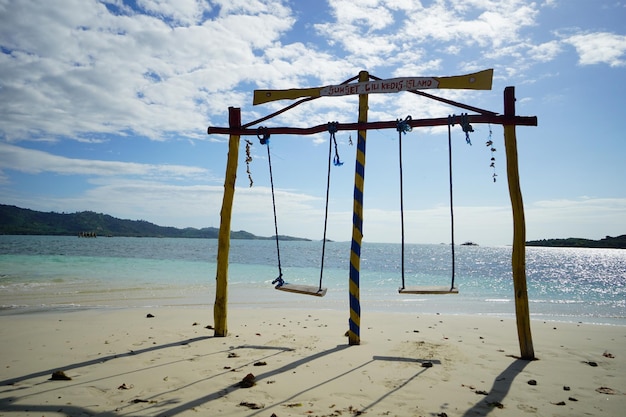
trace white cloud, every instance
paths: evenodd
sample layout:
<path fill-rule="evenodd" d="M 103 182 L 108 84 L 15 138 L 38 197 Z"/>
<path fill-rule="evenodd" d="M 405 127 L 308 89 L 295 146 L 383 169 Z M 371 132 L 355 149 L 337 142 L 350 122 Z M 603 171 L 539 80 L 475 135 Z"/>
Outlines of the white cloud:
<path fill-rule="evenodd" d="M 137 5 L 144 10 L 154 15 L 173 20 L 173 22 L 183 25 L 190 25 L 201 21 L 203 14 L 211 10 L 210 3 L 196 0 L 179 0 L 175 2 L 171 2 L 162 0 L 138 0 Z"/>
<path fill-rule="evenodd" d="M 369 32 L 382 29 L 393 23 L 393 17 L 387 8 L 383 7 L 378 0 L 367 0 L 356 2 L 349 0 L 333 0 L 330 4 L 337 22 L 341 22 L 344 25 L 360 24 L 368 28 Z"/>
<path fill-rule="evenodd" d="M 287 9 L 276 2 L 245 2 L 224 5 L 218 18 L 190 26 L 172 27 L 160 19 L 165 15 L 188 21 L 194 21 L 207 10 L 188 2 L 189 11 L 177 2 L 146 2 L 142 5 L 155 14 L 114 15 L 97 1 L 78 1 L 70 13 L 64 13 L 51 2 L 18 2 L 8 7 L 0 29 L 4 54 L 0 54 L 0 112 L 3 116 L 3 136 L 10 140 L 35 139 L 44 131 L 50 136 L 79 136 L 87 132 L 113 133 L 132 132 L 156 139 L 163 139 L 173 135 L 202 137 L 213 106 L 207 103 L 219 100 L 219 95 L 230 93 L 241 82 L 276 78 L 276 74 L 264 60 L 261 49 L 276 45 L 281 34 L 294 23 Z M 300 73 L 300 66 L 292 66 L 288 72 Z M 262 13 L 232 15 L 229 11 Z"/>
<path fill-rule="evenodd" d="M 527 62 L 527 50 L 533 50 L 533 59 L 545 61 L 554 54 L 556 45 L 548 43 L 537 47 L 526 32 L 536 24 L 539 8 L 536 3 L 529 3 L 522 0 L 508 0 L 504 1 L 478 0 L 459 2 L 440 0 L 429 3 L 385 0 L 370 1 L 363 5 L 359 2 L 359 12 L 354 11 L 357 3 L 339 0 L 328 2 L 334 13 L 335 20 L 314 25 L 319 34 L 326 38 L 336 54 L 345 53 L 345 60 L 369 69 L 372 73 L 379 68 L 392 68 L 394 73 L 400 73 L 405 68 L 414 70 L 448 68 L 451 60 L 457 61 L 459 57 L 467 56 L 465 68 L 470 66 L 483 68 L 496 66 L 493 62 L 514 58 L 519 69 L 516 73 L 522 75 L 533 62 Z M 361 17 L 364 11 L 369 13 L 368 19 Z M 372 20 L 381 15 L 380 22 Z M 423 65 L 425 61 L 437 65 Z"/>
<path fill-rule="evenodd" d="M 451 2 L 439 1 L 430 6 L 411 14 L 403 30 L 407 37 L 415 38 L 419 41 L 455 41 L 463 45 L 469 45 L 476 44 L 484 47 L 488 46 L 497 47 L 512 42 L 520 42 L 519 33 L 523 28 L 534 25 L 537 12 L 535 3 L 528 4 L 524 1 L 514 0 L 498 2 L 476 0 L 472 2 Z"/>
<path fill-rule="evenodd" d="M 220 6 L 220 15 L 231 14 L 248 14 L 252 15 L 261 14 L 271 14 L 282 17 L 288 17 L 290 14 L 290 10 L 285 6 L 283 1 L 277 0 L 214 0 L 214 2 Z"/>
<path fill-rule="evenodd" d="M 120 177 L 127 176 L 135 176 L 152 178 L 185 179 L 211 178 L 210 174 L 206 169 L 197 167 L 176 165 L 160 165 L 111 161 L 93 160 L 70 158 L 54 155 L 43 151 L 28 149 L 12 145 L 0 143 L 0 169 L 9 170 L 33 174 L 50 173 L 65 175 L 112 176 Z"/>
<path fill-rule="evenodd" d="M 558 41 L 554 40 L 537 45 L 531 45 L 528 52 L 528 53 L 532 59 L 542 62 L 547 62 L 553 60 L 562 50 L 561 44 Z"/>
<path fill-rule="evenodd" d="M 581 34 L 571 36 L 564 41 L 573 45 L 576 49 L 579 55 L 579 63 L 582 65 L 590 65 L 604 63 L 614 67 L 618 67 L 626 65 L 626 60 L 624 56 L 626 53 L 626 36 L 604 32 Z"/>
<path fill-rule="evenodd" d="M 136 134 L 159 140 L 182 136 L 206 140 L 205 126 L 220 124 L 227 106 L 249 107 L 251 88 L 288 88 L 340 82 L 366 68 L 375 74 L 377 69 L 394 68 L 395 73 L 438 75 L 450 56 L 464 54 L 471 45 L 510 54 L 520 54 L 520 31 L 533 25 L 537 7 L 520 0 L 453 2 L 440 0 L 425 6 L 418 2 L 375 0 L 360 2 L 340 0 L 330 2 L 333 20 L 314 26 L 331 46 L 284 42 L 285 35 L 294 28 L 295 18 L 288 2 L 278 0 L 194 1 L 143 0 L 133 9 L 116 1 L 101 2 L 85 0 L 72 2 L 69 13 L 62 13 L 50 2 L 11 2 L 0 30 L 4 52 L 0 56 L 0 112 L 3 116 L 2 136 L 8 140 L 52 140 L 65 137 L 80 140 L 93 133 Z M 534 57 L 545 60 L 553 50 L 550 43 L 535 47 Z M 337 105 L 316 103 L 317 111 L 336 113 Z"/>

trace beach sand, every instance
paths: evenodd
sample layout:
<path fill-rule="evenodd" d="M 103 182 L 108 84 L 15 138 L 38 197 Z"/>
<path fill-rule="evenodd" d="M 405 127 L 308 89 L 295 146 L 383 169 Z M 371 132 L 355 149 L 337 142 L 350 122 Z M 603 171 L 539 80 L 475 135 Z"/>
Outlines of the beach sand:
<path fill-rule="evenodd" d="M 517 360 L 520 352 L 514 320 L 491 317 L 372 313 L 364 312 L 361 319 L 361 345 L 347 346 L 347 311 L 259 309 L 230 309 L 228 313 L 229 337 L 213 337 L 213 306 L 205 308 L 180 308 L 93 310 L 6 315 L 0 316 L 0 416 L 278 416 L 526 416 L 623 416 L 626 409 L 626 326 L 616 326 L 532 321 L 532 330 L 536 361 Z M 50 380 L 54 371 L 61 371 L 72 380 Z M 253 380 L 254 386 L 243 387 L 245 379 Z"/>

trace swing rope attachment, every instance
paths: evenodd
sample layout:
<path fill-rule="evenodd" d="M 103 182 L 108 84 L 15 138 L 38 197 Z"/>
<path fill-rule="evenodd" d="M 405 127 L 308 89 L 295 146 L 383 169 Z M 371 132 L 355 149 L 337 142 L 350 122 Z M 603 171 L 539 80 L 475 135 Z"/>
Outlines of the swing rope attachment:
<path fill-rule="evenodd" d="M 465 132 L 466 136 L 466 143 L 470 145 L 472 145 L 469 134 L 470 132 L 474 132 L 473 128 L 469 122 L 468 114 L 466 113 L 462 113 L 461 116 L 461 124 L 463 132 Z"/>
<path fill-rule="evenodd" d="M 459 123 L 462 129 L 465 134 L 466 143 L 471 146 L 472 145 L 469 133 L 475 132 L 469 121 L 469 113 L 462 113 L 458 116 L 459 118 Z M 455 120 L 457 116 L 453 114 L 448 116 L 448 125 L 455 126 Z"/>
<path fill-rule="evenodd" d="M 334 144 L 334 148 L 335 154 L 334 153 L 333 164 L 336 166 L 340 166 L 344 164 L 340 160 L 340 158 L 338 152 L 338 147 L 336 139 L 336 135 L 335 135 L 338 130 L 338 122 L 334 121 L 336 122 L 328 122 L 328 130 L 330 135 L 330 139 L 333 144 Z"/>
<path fill-rule="evenodd" d="M 268 145 L 269 143 L 270 136 L 268 128 L 263 126 L 259 126 L 257 130 L 257 137 L 262 145 Z"/>
<path fill-rule="evenodd" d="M 405 134 L 412 131 L 412 128 L 408 122 L 412 120 L 412 116 L 408 115 L 405 119 L 406 120 L 398 119 L 397 120 L 397 131 Z"/>

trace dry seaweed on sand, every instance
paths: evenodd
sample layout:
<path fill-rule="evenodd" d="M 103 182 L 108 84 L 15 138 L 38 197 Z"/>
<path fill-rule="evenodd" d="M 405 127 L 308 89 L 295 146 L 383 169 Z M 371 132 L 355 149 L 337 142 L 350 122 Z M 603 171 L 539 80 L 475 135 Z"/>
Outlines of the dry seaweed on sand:
<path fill-rule="evenodd" d="M 251 402 L 242 401 L 239 405 L 239 406 L 246 407 L 253 410 L 257 410 L 265 408 L 265 405 Z"/>
<path fill-rule="evenodd" d="M 59 370 L 52 373 L 50 380 L 65 381 L 72 380 L 72 378 L 66 375 L 63 370 Z"/>
<path fill-rule="evenodd" d="M 243 388 L 249 388 L 255 385 L 256 384 L 256 380 L 255 376 L 251 373 L 249 373 L 239 382 L 239 386 Z"/>

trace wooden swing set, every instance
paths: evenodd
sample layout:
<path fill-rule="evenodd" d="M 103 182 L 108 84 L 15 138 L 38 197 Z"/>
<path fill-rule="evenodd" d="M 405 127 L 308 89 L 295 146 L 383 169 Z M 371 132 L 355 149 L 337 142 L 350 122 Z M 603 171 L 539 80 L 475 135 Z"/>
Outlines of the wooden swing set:
<path fill-rule="evenodd" d="M 350 258 L 349 285 L 350 312 L 348 338 L 350 345 L 360 345 L 360 256 L 362 239 L 363 209 L 363 193 L 365 166 L 366 136 L 367 130 L 397 128 L 401 139 L 402 130 L 418 127 L 449 126 L 455 123 L 454 117 L 423 119 L 410 119 L 391 121 L 368 122 L 368 94 L 406 92 L 415 94 L 475 113 L 462 115 L 464 126 L 472 124 L 503 124 L 508 186 L 512 206 L 513 229 L 512 272 L 518 337 L 522 359 L 532 360 L 535 356 L 531 336 L 525 265 L 525 223 L 523 203 L 520 187 L 517 154 L 516 126 L 537 126 L 536 116 L 515 116 L 515 87 L 506 87 L 504 91 L 504 113 L 500 114 L 443 98 L 421 91 L 427 89 L 458 89 L 491 90 L 493 70 L 490 69 L 461 76 L 441 77 L 411 77 L 380 79 L 364 71 L 340 84 L 313 88 L 278 90 L 255 90 L 253 104 L 257 105 L 279 100 L 298 100 L 287 107 L 242 126 L 240 108 L 229 107 L 229 127 L 208 127 L 207 134 L 229 134 L 229 147 L 225 178 L 218 246 L 214 316 L 215 337 L 227 336 L 227 297 L 231 218 L 241 136 L 258 136 L 262 143 L 267 142 L 279 269 L 279 276 L 274 282 L 279 290 L 309 295 L 322 296 L 327 292 L 322 286 L 321 273 L 319 286 L 289 284 L 282 279 L 273 181 L 269 156 L 269 135 L 310 135 L 330 130 L 330 125 L 320 125 L 306 128 L 286 127 L 252 127 L 308 101 L 323 97 L 358 95 L 359 99 L 358 121 L 354 123 L 333 123 L 333 131 L 356 130 L 358 134 L 355 170 L 352 237 Z M 405 287 L 403 270 L 400 293 L 421 294 L 454 294 L 459 292 L 454 283 L 454 252 L 452 252 L 453 268 L 451 285 L 442 287 Z M 325 236 L 328 204 L 327 194 L 323 243 L 327 241 Z M 450 189 L 451 217 L 453 226 L 452 201 L 452 189 Z M 330 151 L 329 147 L 329 173 L 330 169 Z M 404 244 L 404 232 L 401 239 Z"/>

